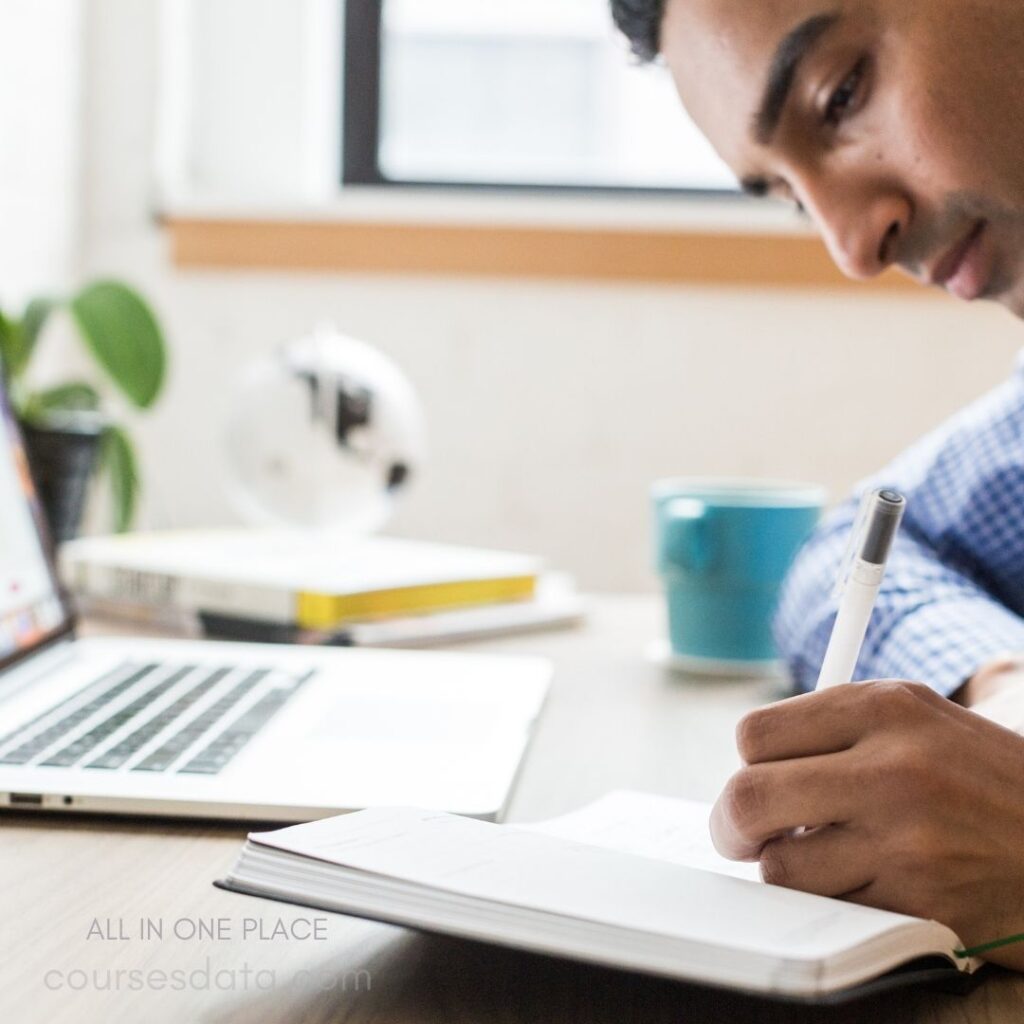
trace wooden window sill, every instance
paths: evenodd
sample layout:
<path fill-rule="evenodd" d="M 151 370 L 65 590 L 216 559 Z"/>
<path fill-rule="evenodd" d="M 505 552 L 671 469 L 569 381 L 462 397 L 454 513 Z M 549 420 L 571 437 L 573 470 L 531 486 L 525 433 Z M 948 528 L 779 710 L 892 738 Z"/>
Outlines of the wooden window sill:
<path fill-rule="evenodd" d="M 866 284 L 849 281 L 836 269 L 820 240 L 808 233 L 755 227 L 741 230 L 696 225 L 652 226 L 606 223 L 579 225 L 537 222 L 526 225 L 453 219 L 432 221 L 376 216 L 325 219 L 319 217 L 180 214 L 165 217 L 174 266 L 184 269 L 239 269 L 522 278 L 716 286 L 838 288 L 895 292 L 922 289 L 898 272 L 890 271 Z"/>

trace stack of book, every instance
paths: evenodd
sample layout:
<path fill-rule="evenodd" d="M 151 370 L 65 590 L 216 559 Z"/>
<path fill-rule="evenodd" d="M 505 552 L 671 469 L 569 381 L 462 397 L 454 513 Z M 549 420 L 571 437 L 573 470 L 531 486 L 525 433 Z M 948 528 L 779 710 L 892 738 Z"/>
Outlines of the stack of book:
<path fill-rule="evenodd" d="M 422 645 L 574 623 L 582 617 L 582 605 L 569 577 L 545 572 L 540 559 L 513 553 L 384 537 L 353 538 L 327 532 L 284 529 L 216 529 L 133 534 L 84 538 L 65 544 L 59 555 L 62 579 L 85 613 L 182 628 L 220 639 L 371 646 Z"/>

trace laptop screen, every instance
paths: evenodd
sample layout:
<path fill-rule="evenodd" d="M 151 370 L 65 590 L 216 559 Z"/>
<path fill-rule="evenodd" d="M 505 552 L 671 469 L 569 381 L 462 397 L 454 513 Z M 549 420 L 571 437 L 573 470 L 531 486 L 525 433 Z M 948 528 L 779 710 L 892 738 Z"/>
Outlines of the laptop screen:
<path fill-rule="evenodd" d="M 58 588 L 46 538 L 46 530 L 32 481 L 24 448 L 6 396 L 0 394 L 0 667 L 71 628 L 71 617 Z M 4 390 L 0 379 L 0 393 Z"/>

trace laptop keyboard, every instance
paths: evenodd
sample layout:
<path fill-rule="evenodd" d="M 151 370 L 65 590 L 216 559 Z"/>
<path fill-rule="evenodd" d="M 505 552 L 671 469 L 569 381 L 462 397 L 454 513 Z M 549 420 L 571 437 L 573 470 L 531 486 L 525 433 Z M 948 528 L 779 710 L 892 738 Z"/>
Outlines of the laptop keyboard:
<path fill-rule="evenodd" d="M 313 673 L 295 674 L 276 668 L 125 663 L 0 739 L 0 765 L 32 765 L 94 769 L 214 775 L 220 772 L 294 695 Z"/>

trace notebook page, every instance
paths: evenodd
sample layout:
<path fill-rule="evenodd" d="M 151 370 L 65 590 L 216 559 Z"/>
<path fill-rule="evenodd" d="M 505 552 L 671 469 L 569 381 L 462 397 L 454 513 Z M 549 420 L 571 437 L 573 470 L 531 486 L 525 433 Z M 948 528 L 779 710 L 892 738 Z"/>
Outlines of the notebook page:
<path fill-rule="evenodd" d="M 900 926 L 921 925 L 915 919 L 610 850 L 532 831 L 435 812 L 396 808 L 367 810 L 249 837 L 253 842 L 333 863 L 465 895 L 708 945 L 744 950 L 782 959 L 817 961 L 877 938 Z"/>
<path fill-rule="evenodd" d="M 557 836 L 602 847 L 756 881 L 761 880 L 757 863 L 734 862 L 723 857 L 714 849 L 709 830 L 710 804 L 628 790 L 616 790 L 577 810 L 546 821 L 524 824 L 517 823 L 515 827 Z"/>

